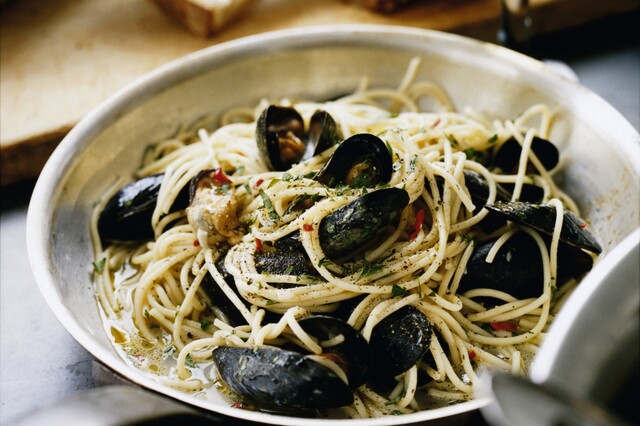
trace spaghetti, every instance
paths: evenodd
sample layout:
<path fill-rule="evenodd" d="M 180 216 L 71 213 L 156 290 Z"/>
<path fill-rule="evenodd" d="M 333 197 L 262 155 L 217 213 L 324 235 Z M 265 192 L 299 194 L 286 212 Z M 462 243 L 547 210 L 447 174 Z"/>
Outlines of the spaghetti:
<path fill-rule="evenodd" d="M 372 89 L 366 81 L 351 95 L 325 103 L 280 101 L 295 106 L 306 122 L 317 108 L 326 111 L 336 120 L 344 137 L 362 133 L 377 135 L 387 146 L 393 161 L 393 173 L 386 187 L 402 188 L 410 200 L 390 229 L 359 255 L 342 262 L 327 259 L 321 242 L 320 225 L 329 214 L 363 196 L 373 188 L 328 187 L 312 178 L 331 156 L 335 147 L 281 172 L 269 171 L 256 145 L 256 119 L 268 103 L 264 101 L 255 108 L 228 110 L 217 130 L 188 129 L 173 138 L 150 147 L 136 177 L 164 173 L 151 220 L 154 240 L 136 244 L 101 244 L 97 221 L 113 191 L 96 206 L 91 232 L 95 246 L 95 278 L 97 297 L 104 312 L 105 324 L 124 357 L 174 387 L 197 393 L 219 387 L 216 376 L 209 371 L 212 349 L 220 346 L 271 347 L 293 343 L 346 381 L 342 367 L 323 355 L 323 349 L 341 342 L 319 341 L 306 333 L 297 321 L 314 313 L 333 313 L 346 301 L 358 300 L 345 321 L 369 340 L 377 324 L 407 305 L 426 316 L 434 329 L 428 349 L 429 355 L 397 377 L 395 384 L 386 394 L 365 383 L 354 392 L 354 403 L 332 414 L 341 416 L 366 417 L 404 413 L 470 399 L 478 368 L 490 367 L 523 374 L 557 311 L 576 283 L 574 279 L 557 290 L 557 254 L 564 209 L 578 214 L 576 204 L 553 183 L 553 176 L 530 149 L 534 137 L 547 138 L 554 115 L 545 104 L 532 106 L 514 120 L 492 121 L 472 111 L 456 112 L 444 91 L 433 83 L 416 81 L 419 60 L 414 60 L 398 89 Z M 516 231 L 530 235 L 540 253 L 543 283 L 539 296 L 520 299 L 499 289 L 479 288 L 457 292 L 476 245 L 497 237 L 486 261 L 491 262 Z M 481 175 L 488 187 L 486 204 L 494 204 L 500 185 L 513 184 L 512 201 L 519 199 L 525 183 L 542 189 L 542 200 L 556 209 L 556 226 L 549 243 L 537 231 L 511 223 L 486 233 L 479 226 L 489 212 L 476 205 L 465 182 L 465 171 Z M 200 170 L 219 169 L 218 183 L 225 186 L 225 203 L 232 203 L 217 232 L 196 226 L 185 209 L 171 211 L 175 200 Z M 295 232 L 316 274 L 268 273 L 256 267 L 256 253 Z M 489 168 L 479 159 L 512 137 L 523 147 L 515 174 Z M 235 325 L 204 286 L 217 285 L 217 295 L 238 312 L 245 325 Z M 421 104 L 428 98 L 439 106 L 438 112 L 422 112 Z M 314 200 L 303 208 L 291 208 L 301 197 Z M 499 302 L 486 305 L 487 297 Z"/>

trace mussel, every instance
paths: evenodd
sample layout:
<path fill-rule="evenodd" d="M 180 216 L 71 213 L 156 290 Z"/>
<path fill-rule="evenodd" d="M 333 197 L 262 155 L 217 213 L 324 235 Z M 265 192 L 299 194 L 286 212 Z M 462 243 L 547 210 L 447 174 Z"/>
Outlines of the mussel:
<path fill-rule="evenodd" d="M 227 323 L 234 326 L 245 325 L 247 321 L 241 313 L 211 276 L 207 273 L 201 285 L 211 302 L 211 309 Z M 224 255 L 216 263 L 216 267 L 222 276 L 226 283 L 238 297 L 241 301 L 245 302 L 238 290 L 233 277 L 228 271 L 224 265 Z M 245 304 L 249 310 L 249 305 L 246 301 Z"/>
<path fill-rule="evenodd" d="M 156 174 L 141 178 L 125 185 L 107 202 L 98 219 L 98 231 L 102 241 L 138 241 L 153 238 L 154 234 L 151 224 L 151 218 L 156 205 L 160 187 L 164 178 L 164 174 Z M 171 207 L 170 211 L 175 211 L 187 208 L 189 201 L 188 185 L 182 189 Z"/>
<path fill-rule="evenodd" d="M 552 235 L 554 229 L 556 217 L 556 209 L 552 205 L 522 202 L 513 202 L 505 203 L 499 202 L 494 204 L 484 206 L 489 210 L 502 216 L 507 219 L 530 227 L 548 235 Z M 586 222 L 569 211 L 565 210 L 563 217 L 563 222 L 560 236 L 560 240 L 568 244 L 599 254 L 602 250 L 597 240 L 587 228 Z"/>
<path fill-rule="evenodd" d="M 306 148 L 304 157 L 305 159 L 319 154 L 339 143 L 343 140 L 343 135 L 332 116 L 327 112 L 323 110 L 318 110 L 310 117 Z"/>
<path fill-rule="evenodd" d="M 386 317 L 373 328 L 369 343 L 371 348 L 373 361 L 372 374 L 378 379 L 391 378 L 406 371 L 421 360 L 429 349 L 433 328 L 432 324 L 422 312 L 411 306 L 405 306 Z"/>
<path fill-rule="evenodd" d="M 486 262 L 487 255 L 494 245 L 497 239 L 490 240 L 478 245 L 475 249 L 467 264 L 459 285 L 458 291 L 462 293 L 475 288 L 490 288 L 505 292 L 519 299 L 539 297 L 543 291 L 543 277 L 541 253 L 537 244 L 533 238 L 524 232 L 518 232 L 503 244 L 491 263 Z M 558 246 L 557 277 L 557 284 L 561 285 L 571 278 L 578 277 L 590 270 L 593 263 L 592 257 L 583 251 L 566 244 L 562 244 Z"/>
<path fill-rule="evenodd" d="M 380 184 L 388 183 L 392 174 L 392 157 L 385 143 L 375 135 L 363 133 L 354 135 L 342 142 L 336 149 L 325 165 L 313 179 L 331 188 L 341 184 L 356 188 L 361 187 L 374 187 Z"/>
<path fill-rule="evenodd" d="M 319 110 L 314 113 L 310 120 L 309 133 L 305 133 L 304 120 L 295 108 L 274 105 L 270 105 L 261 114 L 256 125 L 256 142 L 263 160 L 271 170 L 280 171 L 288 170 L 292 165 L 318 154 L 336 144 L 342 140 L 342 135 L 334 120 L 327 112 Z"/>
<path fill-rule="evenodd" d="M 516 139 L 512 137 L 506 140 L 498 149 L 493 159 L 493 165 L 501 168 L 506 173 L 511 174 L 515 174 L 518 168 L 519 160 L 522 150 L 522 146 L 518 143 Z M 546 170 L 551 170 L 559 163 L 559 152 L 556 146 L 552 142 L 534 135 L 531 145 L 531 150 L 536 156 Z M 529 174 L 537 172 L 528 161 L 526 173 Z"/>
<path fill-rule="evenodd" d="M 219 376 L 224 383 L 245 402 L 254 404 L 260 408 L 270 410 L 319 409 L 333 408 L 352 404 L 353 394 L 347 385 L 331 370 L 303 354 L 287 350 L 272 348 L 219 347 L 213 350 L 213 357 Z"/>
<path fill-rule="evenodd" d="M 338 209 L 326 216 L 320 223 L 320 244 L 328 258 L 338 258 L 354 251 L 372 240 L 381 231 L 399 217 L 400 213 L 409 204 L 409 195 L 405 190 L 397 188 L 386 188 L 367 193 L 349 204 Z"/>
<path fill-rule="evenodd" d="M 322 356 L 336 362 L 348 376 L 348 385 L 350 389 L 355 389 L 365 383 L 369 371 L 372 358 L 371 347 L 359 332 L 344 321 L 332 316 L 315 315 L 298 320 L 299 325 L 308 333 L 320 341 L 328 341 L 337 337 L 341 337 L 341 343 L 323 348 Z"/>
<path fill-rule="evenodd" d="M 349 383 L 345 383 L 334 371 L 315 361 L 306 354 L 292 350 L 263 347 L 250 348 L 230 347 L 219 347 L 213 350 L 213 359 L 222 381 L 244 401 L 269 410 L 299 410 L 332 408 L 348 405 L 353 402 L 352 390 L 364 382 L 370 361 L 369 347 L 366 341 L 358 332 L 343 321 L 336 318 L 324 316 L 312 316 L 300 320 L 299 324 L 306 332 L 320 341 L 326 341 L 335 337 L 342 338 L 340 342 L 324 350 L 321 355 L 337 363 L 346 373 Z"/>
<path fill-rule="evenodd" d="M 317 275 L 317 272 L 306 255 L 303 248 L 274 248 L 272 249 L 264 249 L 256 252 L 254 257 L 256 268 L 258 273 L 281 274 L 300 276 L 305 275 Z"/>

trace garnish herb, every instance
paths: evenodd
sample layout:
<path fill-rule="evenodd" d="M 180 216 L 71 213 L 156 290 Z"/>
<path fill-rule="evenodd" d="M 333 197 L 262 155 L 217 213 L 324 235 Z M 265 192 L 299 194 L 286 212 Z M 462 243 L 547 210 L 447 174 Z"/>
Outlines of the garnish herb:
<path fill-rule="evenodd" d="M 361 279 L 367 276 L 371 275 L 380 271 L 384 268 L 381 264 L 373 263 L 368 262 L 366 259 L 363 259 L 363 263 L 364 262 L 362 271 L 358 279 Z"/>
<path fill-rule="evenodd" d="M 97 262 L 92 262 L 94 270 L 95 273 L 99 274 L 103 273 L 105 264 L 106 262 L 106 258 L 102 258 Z"/>
<path fill-rule="evenodd" d="M 202 319 L 200 322 L 201 329 L 205 331 L 207 330 L 207 329 L 212 323 L 210 320 L 206 319 Z"/>
<path fill-rule="evenodd" d="M 406 289 L 395 284 L 393 284 L 392 287 L 392 296 L 396 297 L 397 296 L 401 296 L 405 294 L 407 290 Z"/>
<path fill-rule="evenodd" d="M 274 208 L 271 200 L 262 188 L 259 191 L 259 195 L 260 195 L 263 201 L 264 206 L 267 210 L 268 211 L 269 217 L 271 220 L 276 221 L 280 218 L 277 212 L 276 212 Z"/>
<path fill-rule="evenodd" d="M 185 362 L 186 366 L 192 368 L 196 368 L 196 364 L 192 357 L 191 358 L 191 354 L 187 354 L 185 360 Z"/>

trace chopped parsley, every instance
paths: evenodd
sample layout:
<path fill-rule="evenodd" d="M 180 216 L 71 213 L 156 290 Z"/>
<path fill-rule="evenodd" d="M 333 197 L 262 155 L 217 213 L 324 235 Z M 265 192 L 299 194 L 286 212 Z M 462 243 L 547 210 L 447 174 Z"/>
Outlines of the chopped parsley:
<path fill-rule="evenodd" d="M 269 215 L 269 218 L 274 221 L 276 221 L 280 219 L 280 218 L 277 212 L 276 212 L 271 200 L 265 192 L 264 190 L 260 189 L 259 191 L 259 195 L 260 195 L 263 201 L 264 206 L 267 210 Z"/>
<path fill-rule="evenodd" d="M 192 368 L 196 368 L 196 364 L 192 357 L 191 358 L 191 354 L 187 354 L 185 360 L 185 362 L 186 366 Z"/>
<path fill-rule="evenodd" d="M 361 279 L 365 277 L 376 273 L 382 270 L 383 269 L 383 265 L 375 263 L 371 263 L 369 262 L 365 259 L 363 259 L 364 264 L 363 265 L 362 271 L 358 279 Z"/>
<path fill-rule="evenodd" d="M 207 329 L 212 323 L 210 320 L 206 319 L 202 319 L 200 322 L 201 329 L 205 331 L 207 330 Z"/>
<path fill-rule="evenodd" d="M 106 262 L 106 258 L 102 258 L 97 262 L 92 262 L 94 270 L 95 273 L 100 274 L 104 271 L 104 267 Z"/>
<path fill-rule="evenodd" d="M 407 290 L 404 288 L 395 284 L 392 285 L 392 291 L 391 289 L 392 296 L 396 297 L 397 296 L 401 296 L 405 294 Z"/>

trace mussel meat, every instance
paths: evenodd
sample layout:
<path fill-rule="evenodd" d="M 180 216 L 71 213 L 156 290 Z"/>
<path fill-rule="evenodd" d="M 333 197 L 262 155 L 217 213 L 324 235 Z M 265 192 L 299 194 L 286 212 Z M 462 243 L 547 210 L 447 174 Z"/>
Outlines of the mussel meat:
<path fill-rule="evenodd" d="M 397 188 L 386 188 L 368 193 L 331 213 L 320 222 L 320 244 L 328 258 L 339 258 L 363 246 L 374 238 L 381 231 L 399 217 L 400 213 L 409 204 L 409 195 L 405 190 Z"/>
<path fill-rule="evenodd" d="M 505 203 L 499 202 L 494 204 L 484 206 L 489 210 L 502 216 L 507 219 L 530 227 L 538 231 L 548 235 L 552 235 L 554 230 L 556 215 L 556 209 L 552 205 L 521 202 L 513 202 Z M 563 221 L 560 237 L 560 240 L 566 243 L 595 253 L 600 254 L 602 250 L 597 240 L 587 228 L 586 222 L 578 217 L 570 211 L 564 210 Z"/>
<path fill-rule="evenodd" d="M 238 202 L 230 179 L 219 169 L 207 169 L 200 172 L 191 180 L 189 187 L 190 202 L 187 211 L 187 218 L 202 247 L 209 247 L 222 238 L 232 244 L 238 244 L 243 234 L 238 218 Z"/>
<path fill-rule="evenodd" d="M 155 174 L 138 179 L 123 186 L 106 204 L 98 219 L 98 231 L 102 241 L 139 241 L 153 238 L 154 234 L 151 224 L 152 215 L 156 205 L 160 187 L 164 178 L 164 174 Z M 186 208 L 189 202 L 188 185 L 182 189 L 171 207 L 170 211 L 176 211 Z"/>
<path fill-rule="evenodd" d="M 295 108 L 274 105 L 270 105 L 261 113 L 256 126 L 256 141 L 261 155 L 269 169 L 277 171 L 284 171 L 289 169 L 292 165 L 312 156 L 317 155 L 342 140 L 342 135 L 332 117 L 324 111 L 316 111 L 310 121 L 310 132 L 306 136 L 303 119 Z"/>
<path fill-rule="evenodd" d="M 375 135 L 363 133 L 354 135 L 342 142 L 337 148 L 325 165 L 313 179 L 331 188 L 341 184 L 356 188 L 361 187 L 373 187 L 390 181 L 392 173 L 392 158 L 385 143 Z"/>

